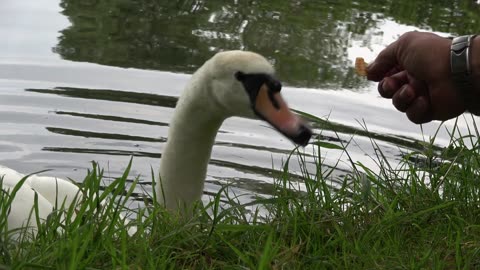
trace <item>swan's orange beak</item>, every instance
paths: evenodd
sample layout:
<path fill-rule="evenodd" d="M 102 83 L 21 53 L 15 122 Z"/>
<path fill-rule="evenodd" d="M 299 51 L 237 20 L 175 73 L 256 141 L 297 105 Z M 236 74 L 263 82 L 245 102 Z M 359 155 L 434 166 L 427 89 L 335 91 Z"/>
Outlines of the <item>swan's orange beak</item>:
<path fill-rule="evenodd" d="M 254 109 L 259 116 L 268 122 L 275 128 L 284 135 L 295 143 L 303 146 L 307 145 L 312 135 L 312 132 L 309 126 L 297 115 L 291 111 L 279 92 L 270 92 L 267 85 L 264 83 L 261 87 L 255 100 Z"/>

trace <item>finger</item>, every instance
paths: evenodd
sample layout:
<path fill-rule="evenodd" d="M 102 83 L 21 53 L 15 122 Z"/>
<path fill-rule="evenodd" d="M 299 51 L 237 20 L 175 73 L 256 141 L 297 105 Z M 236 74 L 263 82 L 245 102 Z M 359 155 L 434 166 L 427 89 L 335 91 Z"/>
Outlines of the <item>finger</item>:
<path fill-rule="evenodd" d="M 379 81 L 385 77 L 388 72 L 395 68 L 398 64 L 396 54 L 398 43 L 398 41 L 395 41 L 388 46 L 382 51 L 380 53 L 374 61 L 374 62 L 367 66 L 367 79 L 375 81 Z"/>
<path fill-rule="evenodd" d="M 397 65 L 385 74 L 385 77 L 388 77 L 398 73 L 404 70 L 402 69 Z"/>
<path fill-rule="evenodd" d="M 392 98 L 393 96 L 403 85 L 408 84 L 408 80 L 407 73 L 406 71 L 402 71 L 392 75 L 392 76 L 384 78 L 378 85 L 378 91 L 381 96 L 385 98 Z"/>
<path fill-rule="evenodd" d="M 406 111 L 406 114 L 410 121 L 411 121 L 417 124 L 420 124 L 429 122 L 433 120 L 433 116 L 430 103 L 428 98 L 425 96 L 420 96 L 414 100 L 410 106 Z"/>
<path fill-rule="evenodd" d="M 399 110 L 399 111 L 404 112 L 408 109 L 415 99 L 417 97 L 415 89 L 410 85 L 409 84 L 405 84 L 393 95 L 392 100 L 393 105 Z"/>
<path fill-rule="evenodd" d="M 413 76 L 409 73 L 407 73 L 407 77 L 408 83 L 409 84 L 411 85 L 413 89 L 415 89 L 417 97 L 418 96 L 428 96 L 429 94 L 428 86 L 425 82 L 425 81 L 418 80 L 417 78 Z"/>

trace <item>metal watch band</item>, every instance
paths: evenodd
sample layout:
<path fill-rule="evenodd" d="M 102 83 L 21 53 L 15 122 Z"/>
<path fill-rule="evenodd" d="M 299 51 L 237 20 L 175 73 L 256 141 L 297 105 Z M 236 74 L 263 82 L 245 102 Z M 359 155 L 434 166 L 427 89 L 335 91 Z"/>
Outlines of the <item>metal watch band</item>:
<path fill-rule="evenodd" d="M 457 37 L 452 40 L 450 57 L 451 69 L 452 77 L 455 84 L 459 87 L 466 90 L 472 88 L 471 76 L 470 53 L 470 49 L 472 41 L 476 35 L 466 35 L 464 36 Z"/>

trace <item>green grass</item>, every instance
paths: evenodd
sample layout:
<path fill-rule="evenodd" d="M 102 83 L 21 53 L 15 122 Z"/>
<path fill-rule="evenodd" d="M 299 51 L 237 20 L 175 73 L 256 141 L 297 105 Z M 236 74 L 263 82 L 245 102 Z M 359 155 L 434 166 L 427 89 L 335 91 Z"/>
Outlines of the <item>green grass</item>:
<path fill-rule="evenodd" d="M 83 189 L 86 199 L 79 208 L 53 214 L 35 237 L 18 243 L 8 239 L 5 223 L 8 195 L 2 194 L 0 198 L 0 269 L 260 269 L 480 269 L 480 154 L 478 142 L 479 132 L 475 129 L 461 140 L 452 136 L 450 146 L 442 148 L 433 145 L 434 139 L 424 145 L 423 149 L 405 153 L 401 164 L 394 166 L 383 155 L 379 146 L 372 139 L 372 144 L 379 149 L 377 156 L 372 157 L 381 167 L 380 171 L 375 171 L 350 158 L 351 172 L 345 176 L 340 187 L 334 191 L 329 184 L 332 171 L 320 165 L 324 148 L 344 149 L 345 145 L 318 142 L 316 150 L 317 171 L 304 172 L 306 191 L 295 191 L 288 177 L 287 163 L 282 174 L 275 179 L 275 194 L 270 198 L 259 198 L 253 203 L 242 205 L 228 193 L 227 185 L 206 206 L 198 205 L 194 216 L 187 220 L 176 218 L 154 203 L 146 202 L 147 207 L 135 210 L 137 234 L 129 237 L 123 222 L 118 220 L 132 188 L 125 192 L 125 183 L 130 169 L 101 193 L 102 171 L 95 166 L 84 180 Z M 247 211 L 253 204 L 268 210 L 268 214 L 258 211 Z M 227 206 L 219 200 L 228 197 Z M 98 207 L 103 199 L 106 207 Z M 300 153 L 300 164 L 305 165 Z M 71 221 L 62 222 L 65 217 Z"/>

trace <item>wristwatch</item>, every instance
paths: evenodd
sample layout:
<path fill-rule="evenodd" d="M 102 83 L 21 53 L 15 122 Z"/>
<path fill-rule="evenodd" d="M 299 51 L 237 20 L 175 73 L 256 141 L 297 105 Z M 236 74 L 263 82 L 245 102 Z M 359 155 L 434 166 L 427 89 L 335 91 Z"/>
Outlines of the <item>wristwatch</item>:
<path fill-rule="evenodd" d="M 471 71 L 470 56 L 470 49 L 472 41 L 476 35 L 466 35 L 453 38 L 451 46 L 450 60 L 452 77 L 455 84 L 460 88 L 462 92 L 470 91 L 472 87 Z"/>

